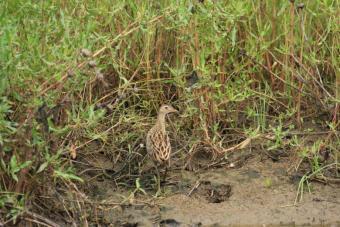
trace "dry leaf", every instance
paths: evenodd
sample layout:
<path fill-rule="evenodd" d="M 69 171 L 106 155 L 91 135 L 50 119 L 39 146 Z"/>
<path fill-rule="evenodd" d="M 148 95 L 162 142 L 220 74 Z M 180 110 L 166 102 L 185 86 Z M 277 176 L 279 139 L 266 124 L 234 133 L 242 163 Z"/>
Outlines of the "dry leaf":
<path fill-rule="evenodd" d="M 85 48 L 83 48 L 82 50 L 81 48 L 80 54 L 84 57 L 90 57 L 92 54 L 93 53 L 89 50 Z"/>
<path fill-rule="evenodd" d="M 71 158 L 74 159 L 76 159 L 77 155 L 76 151 L 76 147 L 73 143 L 70 147 L 70 150 L 69 150 Z"/>
<path fill-rule="evenodd" d="M 89 67 L 94 68 L 98 65 L 97 64 L 96 61 L 92 60 L 88 62 Z"/>

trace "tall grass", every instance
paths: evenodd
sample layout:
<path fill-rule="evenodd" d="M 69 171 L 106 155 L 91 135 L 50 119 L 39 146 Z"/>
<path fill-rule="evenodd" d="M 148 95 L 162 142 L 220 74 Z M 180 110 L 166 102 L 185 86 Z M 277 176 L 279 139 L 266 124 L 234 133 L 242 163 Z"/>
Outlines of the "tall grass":
<path fill-rule="evenodd" d="M 167 0 L 158 2 L 125 0 L 121 1 L 33 1 L 5 0 L 0 2 L 0 158 L 1 162 L 0 183 L 0 206 L 7 215 L 0 222 L 12 220 L 29 208 L 34 195 L 44 195 L 49 190 L 47 186 L 61 184 L 76 187 L 72 182 L 83 181 L 74 170 L 80 166 L 70 158 L 94 156 L 103 153 L 116 164 L 126 160 L 123 173 L 135 173 L 137 167 L 130 161 L 141 157 L 145 133 L 161 103 L 171 103 L 181 110 L 181 120 L 173 123 L 174 138 L 182 158 L 200 146 L 209 146 L 215 157 L 224 153 L 226 148 L 242 141 L 251 133 L 272 133 L 276 139 L 268 146 L 272 148 L 283 146 L 284 135 L 294 128 L 306 129 L 305 122 L 317 122 L 320 130 L 330 130 L 328 137 L 322 140 L 315 155 L 327 149 L 331 154 L 332 167 L 338 175 L 339 140 L 337 131 L 339 127 L 339 30 L 337 14 L 338 2 L 333 0 L 311 1 L 185 1 Z M 301 144 L 290 150 L 304 153 L 305 145 Z M 311 154 L 305 154 L 301 160 L 311 160 Z"/>

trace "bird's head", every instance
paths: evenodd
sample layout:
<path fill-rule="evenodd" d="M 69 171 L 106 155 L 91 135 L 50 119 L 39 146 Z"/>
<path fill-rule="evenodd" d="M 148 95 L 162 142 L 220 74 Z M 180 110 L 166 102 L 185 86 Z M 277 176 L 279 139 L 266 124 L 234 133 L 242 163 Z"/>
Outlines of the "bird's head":
<path fill-rule="evenodd" d="M 173 107 L 170 105 L 165 104 L 161 106 L 159 112 L 159 113 L 164 114 L 172 113 L 176 113 L 179 111 L 177 110 Z"/>

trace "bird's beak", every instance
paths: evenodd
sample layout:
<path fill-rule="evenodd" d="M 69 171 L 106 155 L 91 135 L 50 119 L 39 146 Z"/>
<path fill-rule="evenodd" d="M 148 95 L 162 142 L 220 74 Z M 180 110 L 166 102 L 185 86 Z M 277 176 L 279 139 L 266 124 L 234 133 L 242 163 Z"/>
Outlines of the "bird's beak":
<path fill-rule="evenodd" d="M 174 113 L 179 113 L 179 111 L 177 109 L 173 108 L 172 111 Z"/>

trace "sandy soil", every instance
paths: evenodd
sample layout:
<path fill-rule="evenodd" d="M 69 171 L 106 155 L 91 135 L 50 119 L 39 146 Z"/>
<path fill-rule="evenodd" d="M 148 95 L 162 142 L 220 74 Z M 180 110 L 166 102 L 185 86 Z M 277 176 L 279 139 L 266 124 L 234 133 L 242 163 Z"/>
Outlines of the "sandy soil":
<path fill-rule="evenodd" d="M 139 201 L 149 201 L 147 202 L 139 202 L 139 205 L 124 206 L 119 208 L 108 209 L 100 215 L 101 222 L 115 226 L 243 226 L 247 225 L 254 226 L 299 226 L 303 225 L 322 226 L 340 226 L 340 185 L 326 185 L 314 182 L 310 188 L 311 192 L 305 190 L 302 201 L 294 205 L 297 194 L 298 181 L 288 176 L 287 172 L 288 160 L 282 159 L 278 162 L 274 162 L 269 159 L 262 160 L 254 158 L 242 167 L 230 169 L 226 167 L 195 173 L 191 171 L 173 171 L 168 181 L 170 185 L 164 186 L 165 194 L 163 198 L 153 199 L 149 197 L 135 198 L 135 204 Z M 115 197 L 115 192 L 108 190 L 100 197 L 108 199 Z"/>

